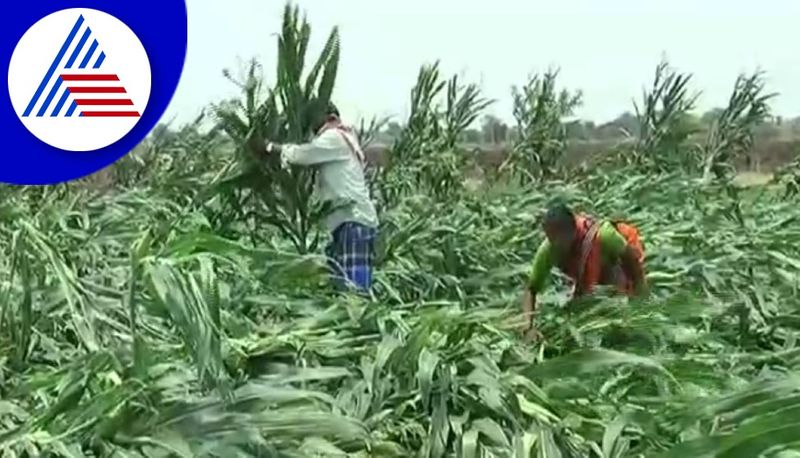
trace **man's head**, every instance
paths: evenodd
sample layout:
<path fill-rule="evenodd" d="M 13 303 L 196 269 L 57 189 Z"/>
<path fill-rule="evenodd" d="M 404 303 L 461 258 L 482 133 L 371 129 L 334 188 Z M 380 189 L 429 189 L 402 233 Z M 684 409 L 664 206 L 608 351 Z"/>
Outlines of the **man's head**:
<path fill-rule="evenodd" d="M 338 109 L 333 103 L 329 101 L 324 110 L 320 112 L 320 115 L 316 118 L 312 124 L 312 128 L 315 133 L 324 125 L 328 122 L 333 120 L 337 120 L 341 117 Z"/>
<path fill-rule="evenodd" d="M 572 244 L 576 235 L 577 231 L 575 219 L 573 212 L 563 203 L 555 203 L 550 206 L 545 215 L 543 223 L 543 228 L 548 239 L 552 245 L 559 249 L 568 249 Z"/>
<path fill-rule="evenodd" d="M 341 117 L 340 116 L 339 110 L 333 102 L 329 101 L 326 108 L 325 112 L 326 116 L 334 116 L 337 118 Z"/>

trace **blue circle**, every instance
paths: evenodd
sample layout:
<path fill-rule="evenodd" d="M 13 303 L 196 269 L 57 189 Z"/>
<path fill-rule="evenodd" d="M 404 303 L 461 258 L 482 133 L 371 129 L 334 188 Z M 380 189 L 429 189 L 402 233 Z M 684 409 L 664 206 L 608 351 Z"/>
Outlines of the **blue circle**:
<path fill-rule="evenodd" d="M 3 66 L 2 75 L 6 78 L 11 57 L 17 43 L 30 27 L 47 15 L 67 8 L 87 8 L 99 10 L 114 16 L 133 30 L 146 50 L 151 65 L 151 94 L 145 109 L 135 127 L 120 140 L 107 147 L 88 152 L 72 152 L 59 149 L 42 142 L 27 130 L 20 120 L 12 105 L 8 91 L 4 91 L 0 112 L 0 124 L 3 134 L 0 156 L 0 182 L 19 185 L 39 185 L 54 184 L 82 177 L 102 169 L 121 158 L 141 142 L 159 121 L 174 94 L 184 66 L 187 44 L 187 16 L 185 0 L 147 0 L 125 1 L 91 0 L 33 0 L 25 2 L 11 2 L 0 20 L 0 54 Z"/>

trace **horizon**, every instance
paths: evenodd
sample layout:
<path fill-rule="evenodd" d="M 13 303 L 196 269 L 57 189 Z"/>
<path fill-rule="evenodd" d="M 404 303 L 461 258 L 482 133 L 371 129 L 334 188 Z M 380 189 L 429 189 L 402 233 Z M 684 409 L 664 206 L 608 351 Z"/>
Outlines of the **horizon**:
<path fill-rule="evenodd" d="M 421 65 L 438 60 L 443 78 L 458 74 L 463 83 L 477 83 L 484 97 L 496 100 L 484 113 L 512 123 L 511 86 L 524 84 L 529 74 L 559 67 L 558 88 L 583 92 L 583 102 L 572 118 L 604 124 L 633 109 L 633 102 L 652 81 L 657 64 L 664 56 L 677 71 L 691 73 L 690 90 L 700 92 L 695 113 L 725 106 L 738 74 L 765 71 L 765 91 L 779 94 L 771 101 L 772 114 L 789 119 L 800 117 L 800 61 L 785 43 L 784 30 L 790 30 L 800 16 L 800 2 L 769 0 L 754 4 L 716 0 L 701 3 L 679 0 L 666 5 L 654 0 L 620 0 L 608 6 L 585 0 L 566 0 L 560 3 L 516 0 L 498 0 L 489 4 L 444 0 L 434 3 L 410 0 L 401 5 L 380 1 L 341 0 L 334 6 L 328 3 L 294 2 L 306 14 L 312 30 L 307 62 L 315 58 L 334 25 L 339 27 L 342 50 L 334 98 L 344 117 L 353 120 L 390 116 L 393 121 L 403 123 L 407 114 L 409 94 Z M 238 89 L 221 75 L 225 68 L 237 73 L 239 65 L 254 57 L 263 66 L 268 84 L 274 81 L 275 35 L 279 29 L 285 3 L 264 4 L 255 0 L 237 0 L 237 7 L 224 9 L 209 0 L 193 0 L 188 6 L 189 46 L 180 84 L 162 120 L 184 125 L 194 119 L 205 106 L 236 94 Z"/>

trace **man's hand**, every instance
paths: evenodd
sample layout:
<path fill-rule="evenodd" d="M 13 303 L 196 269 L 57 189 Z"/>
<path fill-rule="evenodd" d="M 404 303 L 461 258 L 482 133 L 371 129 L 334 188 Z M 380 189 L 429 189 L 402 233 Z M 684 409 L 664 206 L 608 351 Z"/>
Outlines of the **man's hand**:
<path fill-rule="evenodd" d="M 247 148 L 253 155 L 257 157 L 261 157 L 267 154 L 266 145 L 264 139 L 261 135 L 257 133 L 253 133 L 247 140 Z"/>

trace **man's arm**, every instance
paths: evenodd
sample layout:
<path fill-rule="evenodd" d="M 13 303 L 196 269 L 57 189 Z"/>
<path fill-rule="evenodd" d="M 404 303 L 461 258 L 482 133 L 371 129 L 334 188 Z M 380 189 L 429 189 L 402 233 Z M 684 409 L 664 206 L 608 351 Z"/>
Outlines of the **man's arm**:
<path fill-rule="evenodd" d="M 351 153 L 347 144 L 341 136 L 342 134 L 333 129 L 329 129 L 308 143 L 304 144 L 290 144 L 278 145 L 272 144 L 272 152 L 279 154 L 284 162 L 297 165 L 306 166 L 317 165 L 330 162 L 347 160 Z M 266 149 L 270 149 L 269 142 Z"/>
<path fill-rule="evenodd" d="M 349 146 L 337 131 L 330 129 L 306 144 L 282 144 L 264 141 L 261 137 L 255 135 L 248 139 L 248 147 L 253 154 L 258 157 L 277 155 L 281 158 L 282 162 L 287 163 L 306 166 L 319 164 L 347 159 L 350 153 Z"/>

